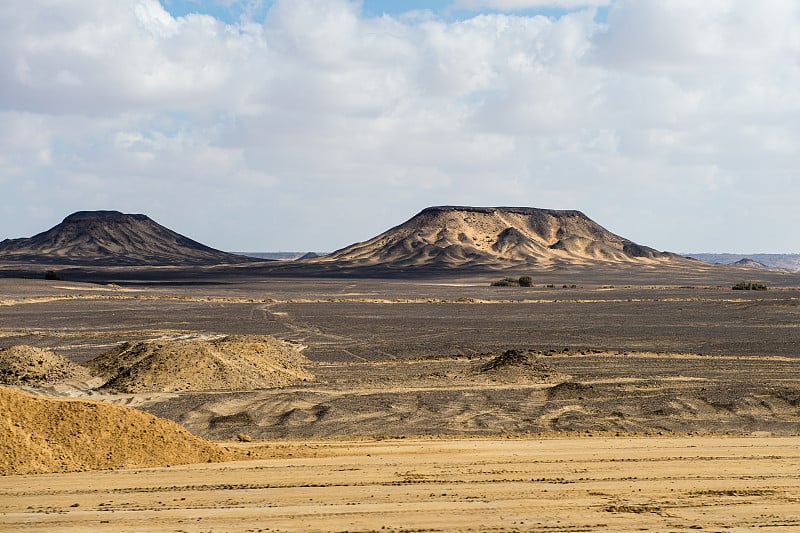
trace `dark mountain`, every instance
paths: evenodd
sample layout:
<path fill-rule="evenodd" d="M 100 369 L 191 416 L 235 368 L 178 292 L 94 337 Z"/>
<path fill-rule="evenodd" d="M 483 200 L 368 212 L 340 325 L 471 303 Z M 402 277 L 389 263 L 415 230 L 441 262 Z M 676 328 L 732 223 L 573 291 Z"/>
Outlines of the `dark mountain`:
<path fill-rule="evenodd" d="M 744 258 L 732 263 L 732 267 L 733 266 L 744 268 L 768 269 L 769 267 L 759 262 L 749 258 Z"/>
<path fill-rule="evenodd" d="M 160 265 L 202 265 L 226 263 L 242 263 L 252 260 L 245 257 L 216 250 L 177 233 L 159 224 L 142 214 L 124 214 L 117 211 L 81 211 L 68 216 L 61 223 L 49 230 L 29 238 L 9 239 L 0 242 L 0 261 L 23 261 L 35 263 L 114 266 L 119 265 L 155 266 Z"/>
<path fill-rule="evenodd" d="M 319 254 L 315 252 L 308 252 L 297 258 L 297 260 L 303 260 L 312 259 L 320 257 L 320 254 Z"/>

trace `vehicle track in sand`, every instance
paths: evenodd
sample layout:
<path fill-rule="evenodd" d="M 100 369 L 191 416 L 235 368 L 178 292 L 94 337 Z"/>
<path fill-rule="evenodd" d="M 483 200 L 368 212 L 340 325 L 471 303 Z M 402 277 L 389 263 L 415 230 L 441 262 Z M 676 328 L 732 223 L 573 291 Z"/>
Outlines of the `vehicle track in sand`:
<path fill-rule="evenodd" d="M 800 442 L 797 437 L 773 438 L 693 436 L 687 437 L 560 437 L 553 438 L 497 439 L 444 439 L 289 441 L 241 446 L 272 446 L 274 458 L 244 462 L 121 471 L 10 477 L 0 479 L 0 525 L 17 532 L 66 531 L 267 531 L 423 530 L 428 531 L 634 531 L 754 530 L 788 531 L 800 528 Z"/>

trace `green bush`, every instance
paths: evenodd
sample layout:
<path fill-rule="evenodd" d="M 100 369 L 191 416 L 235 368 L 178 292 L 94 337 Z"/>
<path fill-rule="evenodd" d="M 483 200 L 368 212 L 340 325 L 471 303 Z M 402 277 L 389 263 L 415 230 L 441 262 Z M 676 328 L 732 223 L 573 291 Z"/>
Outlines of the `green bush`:
<path fill-rule="evenodd" d="M 762 283 L 752 282 L 748 282 L 740 281 L 735 284 L 732 288 L 734 290 L 767 290 L 767 286 Z"/>
<path fill-rule="evenodd" d="M 518 280 L 518 285 L 522 287 L 532 287 L 533 284 L 533 280 L 531 276 L 521 276 Z"/>

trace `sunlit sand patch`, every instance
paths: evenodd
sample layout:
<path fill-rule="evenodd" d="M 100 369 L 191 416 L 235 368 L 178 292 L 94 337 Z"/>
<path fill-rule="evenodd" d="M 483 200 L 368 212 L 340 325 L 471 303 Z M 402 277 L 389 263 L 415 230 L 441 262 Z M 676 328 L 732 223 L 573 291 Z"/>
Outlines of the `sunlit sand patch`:
<path fill-rule="evenodd" d="M 793 529 L 800 527 L 800 477 L 794 467 L 800 459 L 798 438 L 737 438 L 706 436 L 660 437 L 549 435 L 537 437 L 387 439 L 383 438 L 291 440 L 225 444 L 228 449 L 255 459 L 246 461 L 98 472 L 0 477 L 0 511 L 9 530 L 24 532 L 63 530 L 99 531 L 120 530 L 153 531 L 260 530 L 267 524 L 271 530 L 361 531 L 398 530 L 429 531 L 581 531 L 594 532 Z"/>

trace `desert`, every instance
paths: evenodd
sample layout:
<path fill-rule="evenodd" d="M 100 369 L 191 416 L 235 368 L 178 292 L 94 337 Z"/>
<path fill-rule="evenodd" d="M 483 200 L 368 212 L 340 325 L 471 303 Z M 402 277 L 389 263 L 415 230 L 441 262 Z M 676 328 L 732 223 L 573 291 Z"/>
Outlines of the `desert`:
<path fill-rule="evenodd" d="M 12 531 L 655 531 L 793 529 L 799 526 L 800 379 L 796 371 L 800 332 L 800 278 L 795 272 L 744 265 L 715 265 L 649 249 L 607 232 L 580 213 L 524 209 L 428 209 L 394 231 L 327 256 L 296 261 L 192 262 L 146 262 L 160 242 L 131 239 L 130 259 L 96 263 L 82 248 L 31 261 L 36 242 L 15 240 L 0 269 L 0 335 L 4 454 L 0 465 L 0 529 Z M 129 220 L 103 212 L 76 217 L 94 239 L 123 239 L 114 231 Z M 769 290 L 732 290 L 743 279 Z M 529 275 L 531 286 L 495 283 Z M 482 233 L 465 231 L 478 216 Z M 517 233 L 500 229 L 497 223 L 523 227 Z M 8 257 L 24 247 L 27 258 Z"/>
<path fill-rule="evenodd" d="M 0 0 L 0 498 L 0 532 L 562 532 L 800 531 L 800 161 L 800 2 L 597 0 Z"/>
<path fill-rule="evenodd" d="M 317 440 L 269 445 L 270 459 L 183 466 L 0 478 L 3 528 L 9 531 L 577 531 L 749 531 L 754 530 L 791 531 L 800 526 L 797 437 L 568 437 L 508 439 L 489 438 L 373 440 Z"/>

